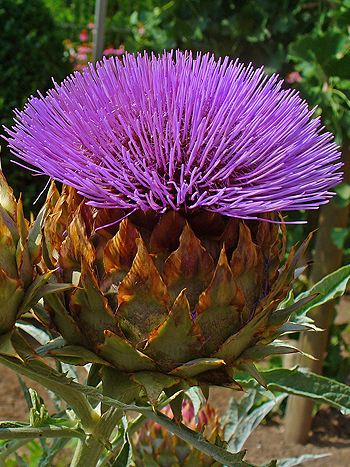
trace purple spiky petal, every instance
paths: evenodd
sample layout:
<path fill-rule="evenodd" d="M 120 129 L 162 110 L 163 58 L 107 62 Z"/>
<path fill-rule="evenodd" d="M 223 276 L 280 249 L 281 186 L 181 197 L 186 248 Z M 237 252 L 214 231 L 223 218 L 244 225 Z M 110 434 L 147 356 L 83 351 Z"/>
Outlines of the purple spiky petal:
<path fill-rule="evenodd" d="M 320 122 L 295 90 L 285 90 L 277 74 L 269 77 L 263 71 L 226 58 L 217 60 L 210 55 L 177 52 L 156 56 L 126 54 L 122 62 L 116 58 L 106 59 L 82 73 L 76 72 L 43 96 L 31 98 L 22 112 L 17 112 L 17 121 L 11 130 L 7 129 L 9 144 L 14 154 L 44 174 L 76 188 L 93 206 L 164 212 L 169 209 L 189 211 L 200 208 L 234 217 L 253 218 L 258 213 L 283 210 L 314 209 L 331 197 L 330 189 L 340 181 L 340 154 L 331 134 L 323 131 Z"/>

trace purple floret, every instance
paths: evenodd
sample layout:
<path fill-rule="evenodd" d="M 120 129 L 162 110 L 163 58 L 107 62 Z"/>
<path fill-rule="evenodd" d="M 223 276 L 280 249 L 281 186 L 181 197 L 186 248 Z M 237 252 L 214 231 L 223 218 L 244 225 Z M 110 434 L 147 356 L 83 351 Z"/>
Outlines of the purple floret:
<path fill-rule="evenodd" d="M 263 71 L 226 58 L 217 60 L 210 55 L 177 52 L 156 56 L 127 54 L 122 61 L 114 57 L 103 61 L 81 73 L 76 72 L 43 96 L 31 98 L 22 112 L 16 112 L 16 125 L 7 130 L 9 144 L 14 154 L 41 173 L 74 187 L 89 200 L 89 204 L 98 207 L 150 210 L 162 213 L 170 209 L 187 211 L 199 208 L 239 218 L 254 218 L 257 213 L 286 210 L 313 209 L 328 201 L 332 194 L 329 190 L 340 181 L 340 154 L 331 134 L 323 131 L 319 118 L 312 118 L 313 113 L 295 90 L 285 90 L 277 75 L 267 76 Z"/>

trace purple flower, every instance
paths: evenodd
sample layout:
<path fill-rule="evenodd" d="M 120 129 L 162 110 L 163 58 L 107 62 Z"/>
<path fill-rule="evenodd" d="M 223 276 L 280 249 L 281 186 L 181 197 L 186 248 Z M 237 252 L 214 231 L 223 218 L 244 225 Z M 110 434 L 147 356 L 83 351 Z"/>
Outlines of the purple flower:
<path fill-rule="evenodd" d="M 125 54 L 123 61 L 113 57 L 70 77 L 43 96 L 31 98 L 22 112 L 16 112 L 17 120 L 13 128 L 7 130 L 9 143 L 14 154 L 44 174 L 74 187 L 89 200 L 89 204 L 99 207 L 164 211 L 171 209 L 188 211 L 199 208 L 241 218 L 255 218 L 258 213 L 283 210 L 314 209 L 331 197 L 330 189 L 341 180 L 339 152 L 331 134 L 323 131 L 319 118 L 312 118 L 313 113 L 295 90 L 285 90 L 277 74 L 269 77 L 263 71 L 226 58 L 217 60 L 212 56 L 199 54 L 194 58 L 191 53 L 175 52 L 157 56 Z"/>

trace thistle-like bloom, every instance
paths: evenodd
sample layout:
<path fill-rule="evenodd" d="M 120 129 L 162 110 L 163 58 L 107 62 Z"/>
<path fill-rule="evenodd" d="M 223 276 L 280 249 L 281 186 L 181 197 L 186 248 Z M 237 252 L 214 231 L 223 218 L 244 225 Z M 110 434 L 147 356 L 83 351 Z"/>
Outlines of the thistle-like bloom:
<path fill-rule="evenodd" d="M 313 113 L 295 90 L 285 90 L 277 75 L 268 77 L 263 70 L 225 59 L 216 61 L 213 56 L 198 54 L 195 58 L 189 53 L 176 52 L 155 56 L 127 54 L 122 62 L 114 58 L 105 60 L 81 73 L 76 73 L 48 92 L 47 96 L 33 97 L 22 112 L 17 112 L 17 123 L 8 133 L 10 146 L 16 155 L 41 173 L 74 187 L 96 207 L 163 212 L 170 210 L 188 212 L 199 208 L 233 217 L 254 218 L 257 213 L 301 209 L 315 209 L 331 197 L 330 188 L 339 182 L 339 153 L 330 133 L 323 132 L 318 118 L 311 119 Z"/>
<path fill-rule="evenodd" d="M 123 63 L 112 58 L 83 73 L 74 75 L 44 97 L 32 99 L 18 118 L 8 140 L 16 154 L 38 170 L 67 184 L 60 193 L 52 183 L 46 200 L 42 228 L 42 260 L 38 266 L 44 274 L 50 269 L 58 296 L 50 294 L 44 297 L 45 321 L 64 337 L 64 346 L 49 351 L 52 357 L 75 364 L 97 363 L 105 392 L 119 391 L 118 382 L 122 378 L 122 393 L 113 392 L 125 402 L 145 400 L 155 404 L 162 390 L 193 385 L 219 385 L 240 388 L 233 378 L 238 368 L 250 372 L 258 381 L 263 382 L 253 363 L 271 354 L 294 352 L 295 348 L 275 339 L 290 332 L 312 329 L 309 323 L 285 323 L 294 312 L 315 298 L 311 295 L 285 308 L 282 303 L 295 276 L 298 263 L 306 249 L 309 238 L 285 260 L 285 225 L 278 225 L 280 210 L 317 207 L 331 196 L 329 189 L 340 180 L 337 148 L 329 133 L 321 133 L 319 120 L 311 118 L 311 113 L 295 91 L 285 91 L 276 76 L 269 78 L 261 71 L 225 60 L 217 61 L 208 55 L 192 58 L 191 54 L 178 52 L 157 57 L 127 55 Z M 238 219 L 258 217 L 270 222 Z"/>

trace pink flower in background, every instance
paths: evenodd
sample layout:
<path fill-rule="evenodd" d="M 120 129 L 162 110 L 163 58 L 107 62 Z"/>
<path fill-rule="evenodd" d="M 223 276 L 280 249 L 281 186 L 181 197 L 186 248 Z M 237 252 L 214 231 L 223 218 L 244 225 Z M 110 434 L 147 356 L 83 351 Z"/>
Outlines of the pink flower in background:
<path fill-rule="evenodd" d="M 103 52 L 103 54 L 107 56 L 111 55 L 115 55 L 117 56 L 122 55 L 125 51 L 124 45 L 120 45 L 119 48 L 115 49 L 116 48 L 110 47 L 106 48 Z"/>
<path fill-rule="evenodd" d="M 92 53 L 93 50 L 92 47 L 91 47 L 87 45 L 81 45 L 77 47 L 77 50 L 78 54 L 87 54 Z"/>
<path fill-rule="evenodd" d="M 125 52 L 125 48 L 123 44 L 121 44 L 118 48 L 116 52 L 117 52 L 116 55 L 121 55 Z"/>
<path fill-rule="evenodd" d="M 110 47 L 106 48 L 103 52 L 103 55 L 117 55 L 117 49 L 116 49 L 112 47 Z"/>
<path fill-rule="evenodd" d="M 91 30 L 94 29 L 95 25 L 93 22 L 91 22 L 87 24 L 87 28 Z"/>
<path fill-rule="evenodd" d="M 292 84 L 292 83 L 301 82 L 302 80 L 302 78 L 299 72 L 297 71 L 293 71 L 287 74 L 285 79 L 287 83 Z"/>
<path fill-rule="evenodd" d="M 88 58 L 87 54 L 82 53 L 78 53 L 76 56 L 76 60 L 78 60 L 78 62 L 87 62 Z"/>
<path fill-rule="evenodd" d="M 81 42 L 87 42 L 89 39 L 89 33 L 87 29 L 83 29 L 80 31 L 79 38 Z"/>

